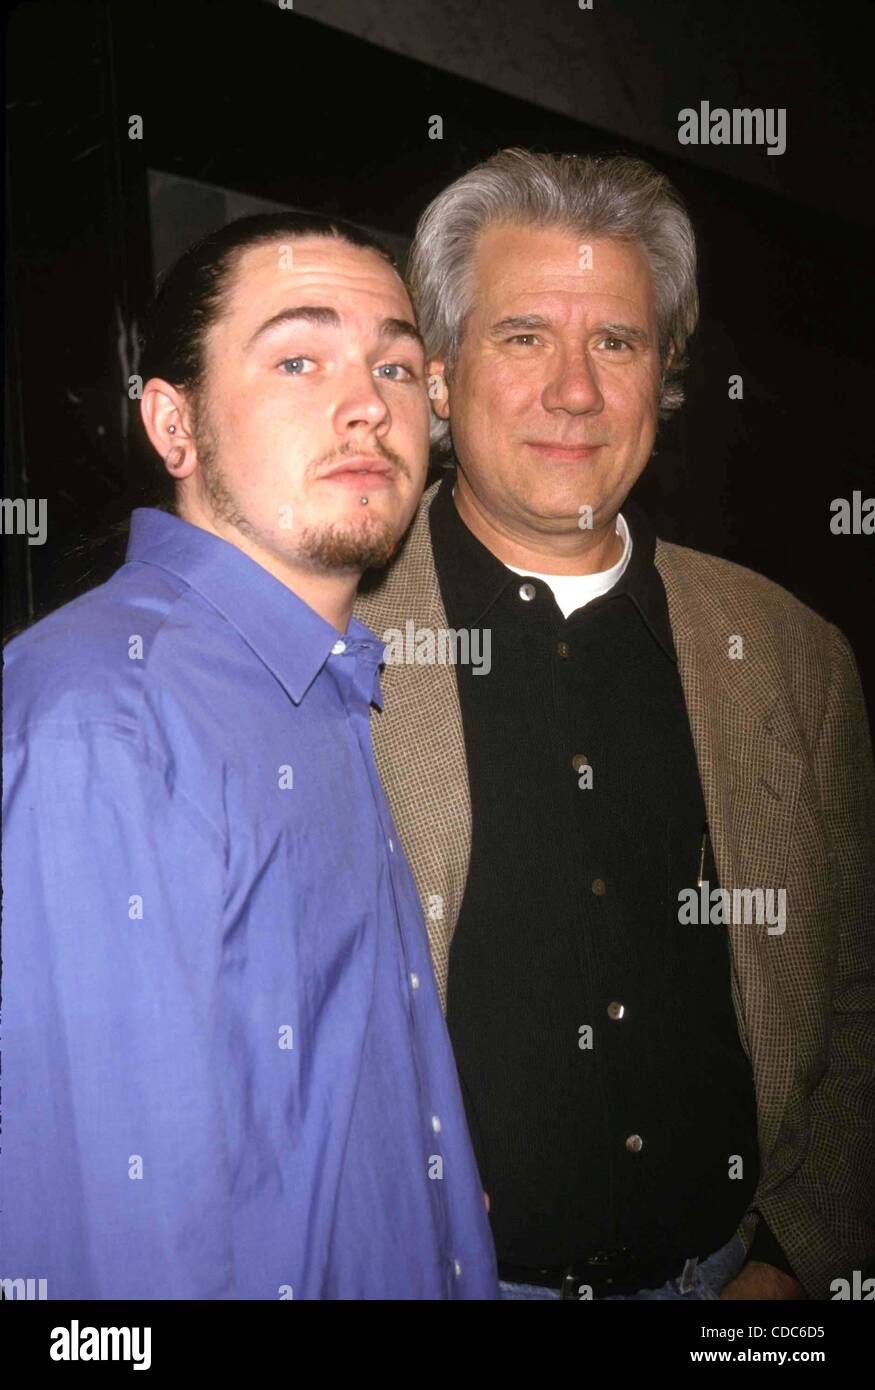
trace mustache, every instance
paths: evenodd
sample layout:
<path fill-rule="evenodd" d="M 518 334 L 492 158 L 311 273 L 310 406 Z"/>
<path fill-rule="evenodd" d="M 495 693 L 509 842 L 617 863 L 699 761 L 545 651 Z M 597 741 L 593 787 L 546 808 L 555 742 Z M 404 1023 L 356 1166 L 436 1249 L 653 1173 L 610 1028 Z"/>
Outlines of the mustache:
<path fill-rule="evenodd" d="M 410 477 L 410 471 L 404 459 L 396 452 L 377 440 L 373 448 L 355 444 L 344 445 L 321 456 L 311 464 L 311 471 L 317 474 L 323 469 L 342 462 L 345 458 L 360 457 L 373 457 L 390 464 L 403 476 Z"/>

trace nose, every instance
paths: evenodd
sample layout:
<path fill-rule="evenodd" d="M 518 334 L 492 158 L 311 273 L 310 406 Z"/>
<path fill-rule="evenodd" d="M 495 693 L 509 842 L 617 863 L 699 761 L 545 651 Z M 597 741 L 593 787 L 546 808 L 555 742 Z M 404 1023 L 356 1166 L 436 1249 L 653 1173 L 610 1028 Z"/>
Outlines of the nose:
<path fill-rule="evenodd" d="M 334 411 L 335 431 L 344 437 L 356 431 L 370 433 L 381 438 L 389 431 L 392 421 L 387 401 L 380 389 L 379 381 L 373 376 L 369 367 L 364 366 L 349 369 L 344 375 L 341 393 Z"/>
<path fill-rule="evenodd" d="M 562 410 L 572 414 L 599 413 L 604 405 L 604 400 L 599 387 L 596 370 L 586 350 L 565 350 L 556 358 L 554 369 L 542 394 L 542 402 L 546 410 Z"/>

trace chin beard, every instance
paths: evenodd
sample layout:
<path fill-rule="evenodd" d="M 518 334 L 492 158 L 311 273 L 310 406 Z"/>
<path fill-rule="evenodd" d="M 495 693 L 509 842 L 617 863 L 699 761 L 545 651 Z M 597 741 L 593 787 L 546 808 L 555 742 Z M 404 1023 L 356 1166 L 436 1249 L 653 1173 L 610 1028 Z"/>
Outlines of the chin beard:
<path fill-rule="evenodd" d="M 399 538 L 387 523 L 363 518 L 363 524 L 335 523 L 321 527 L 308 527 L 297 538 L 297 552 L 313 567 L 324 572 L 341 571 L 361 572 L 370 568 L 381 568 L 387 564 L 397 549 Z"/>
<path fill-rule="evenodd" d="M 384 567 L 394 554 L 401 539 L 386 522 L 380 522 L 372 515 L 363 515 L 354 521 L 307 527 L 296 538 L 296 556 L 315 570 L 327 573 L 342 571 L 363 572 L 367 569 Z M 198 425 L 195 440 L 201 467 L 201 475 L 205 494 L 214 518 L 227 524 L 256 542 L 263 543 L 263 539 L 242 511 L 226 476 L 218 461 L 218 447 L 201 410 L 197 415 Z"/>

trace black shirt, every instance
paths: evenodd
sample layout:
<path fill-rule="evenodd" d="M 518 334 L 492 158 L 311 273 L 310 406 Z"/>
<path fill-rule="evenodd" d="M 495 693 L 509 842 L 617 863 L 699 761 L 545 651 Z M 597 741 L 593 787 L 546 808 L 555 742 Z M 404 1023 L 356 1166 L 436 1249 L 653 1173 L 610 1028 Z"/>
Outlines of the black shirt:
<path fill-rule="evenodd" d="M 500 1261 L 530 1266 L 559 1265 L 601 1250 L 630 1249 L 641 1256 L 704 1257 L 729 1240 L 751 1201 L 759 1175 L 753 1072 L 740 1040 L 731 998 L 729 946 L 724 925 L 680 925 L 678 893 L 697 884 L 706 813 L 662 583 L 653 562 L 656 538 L 644 514 L 631 503 L 622 508 L 634 542 L 630 563 L 614 588 L 564 619 L 547 584 L 509 571 L 468 529 L 456 512 L 449 475 L 433 499 L 430 524 L 437 573 L 450 627 L 491 629 L 491 670 L 456 666 L 472 799 L 472 852 L 466 889 L 449 956 L 448 1021 Z M 707 841 L 703 878 L 717 887 L 715 864 Z"/>

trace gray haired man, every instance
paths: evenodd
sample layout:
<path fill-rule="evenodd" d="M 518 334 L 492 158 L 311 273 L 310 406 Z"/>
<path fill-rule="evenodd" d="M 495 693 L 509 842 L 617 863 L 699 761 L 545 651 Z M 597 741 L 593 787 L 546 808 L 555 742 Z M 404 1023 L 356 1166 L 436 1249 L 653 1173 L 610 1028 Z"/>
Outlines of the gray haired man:
<path fill-rule="evenodd" d="M 413 626 L 418 644 L 387 667 L 385 709 L 372 717 L 377 760 L 424 906 L 507 1298 L 822 1298 L 871 1256 L 872 1048 L 873 776 L 871 748 L 854 658 L 842 634 L 768 580 L 724 561 L 660 541 L 629 493 L 651 456 L 658 419 L 681 405 L 685 347 L 698 318 L 695 242 L 688 216 L 666 178 L 634 158 L 558 158 L 507 149 L 456 181 L 424 213 L 410 263 L 414 298 L 431 360 L 435 433 L 453 448 L 445 478 L 427 491 L 395 563 L 358 597 L 357 615 L 380 634 Z M 433 661 L 435 631 L 491 633 L 491 669 Z"/>

